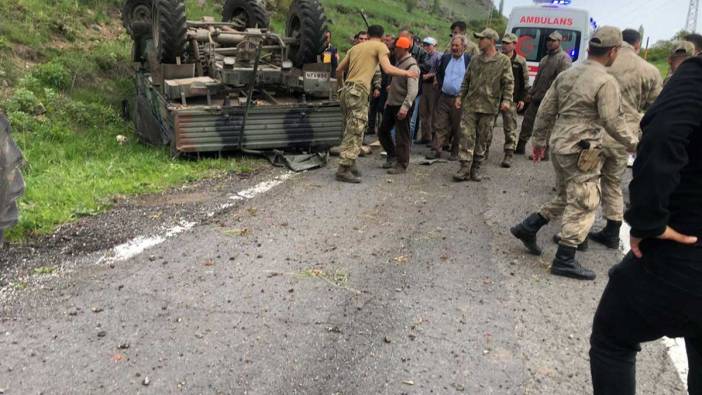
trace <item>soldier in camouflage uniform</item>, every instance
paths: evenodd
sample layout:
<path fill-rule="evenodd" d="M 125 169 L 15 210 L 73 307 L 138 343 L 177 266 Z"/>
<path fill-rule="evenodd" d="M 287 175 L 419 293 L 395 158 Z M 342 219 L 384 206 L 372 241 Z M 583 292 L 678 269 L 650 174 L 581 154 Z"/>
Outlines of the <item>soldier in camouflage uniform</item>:
<path fill-rule="evenodd" d="M 657 68 L 638 56 L 642 37 L 638 31 L 631 29 L 625 29 L 623 33 L 624 42 L 616 60 L 607 72 L 618 81 L 622 98 L 622 107 L 628 130 L 638 131 L 643 112 L 655 101 L 662 88 L 662 78 Z M 589 233 L 589 239 L 613 249 L 619 248 L 620 241 L 619 233 L 623 218 L 624 206 L 622 187 L 622 180 L 627 167 L 629 156 L 625 147 L 606 134 L 604 138 L 602 176 L 600 182 L 602 194 L 602 203 L 603 215 L 607 222 L 605 228 L 598 232 Z"/>
<path fill-rule="evenodd" d="M 533 156 L 536 162 L 543 158 L 549 134 L 553 166 L 556 174 L 557 196 L 538 211 L 530 215 L 521 223 L 511 228 L 512 234 L 521 240 L 532 254 L 539 255 L 543 252 L 536 242 L 539 229 L 553 219 L 562 216 L 562 226 L 559 235 L 559 247 L 551 268 L 552 274 L 587 280 L 595 279 L 595 273 L 581 266 L 575 259 L 576 248 L 584 242 L 593 223 L 600 198 L 599 184 L 603 130 L 624 146 L 630 152 L 634 152 L 638 141 L 637 133 L 629 130 L 621 108 L 621 97 L 616 79 L 608 74 L 606 67 L 612 65 L 622 44 L 622 35 L 619 28 L 604 26 L 594 32 L 589 43 L 589 56 L 587 60 L 558 76 L 542 102 L 535 124 Z"/>
<path fill-rule="evenodd" d="M 475 37 L 479 39 L 481 54 L 471 61 L 465 74 L 460 93 L 456 100 L 456 107 L 462 109 L 461 132 L 459 143 L 459 158 L 461 166 L 458 172 L 454 176 L 454 181 L 481 180 L 479 170 L 489 147 L 496 117 L 500 111 L 507 112 L 513 105 L 512 101 L 514 84 L 510 58 L 496 51 L 496 41 L 500 39 L 496 31 L 488 28 L 479 33 L 474 33 Z"/>
<path fill-rule="evenodd" d="M 540 104 L 547 92 L 553 82 L 560 73 L 568 69 L 572 63 L 570 56 L 561 49 L 562 36 L 559 32 L 555 31 L 548 36 L 546 45 L 549 53 L 541 59 L 538 72 L 533 85 L 529 91 L 526 100 L 529 104 L 524 116 L 518 143 L 516 148 L 515 153 L 520 154 L 524 154 L 527 141 L 531 138 L 535 120 Z"/>
<path fill-rule="evenodd" d="M 367 126 L 369 109 L 369 94 L 372 79 L 376 72 L 378 66 L 388 75 L 417 79 L 419 76 L 417 72 L 412 70 L 408 71 L 400 69 L 392 65 L 388 57 L 389 50 L 382 40 L 385 30 L 379 25 L 369 26 L 368 32 L 370 39 L 351 48 L 337 68 L 337 81 L 344 84 L 339 91 L 339 98 L 344 117 L 345 128 L 341 146 L 339 165 L 336 175 L 336 179 L 341 182 L 360 183 L 360 173 L 356 165 L 356 160 L 361 149 L 364 132 Z M 347 77 L 344 82 L 344 73 Z"/>
<path fill-rule="evenodd" d="M 504 147 L 504 158 L 501 164 L 502 167 L 507 168 L 511 167 L 514 151 L 516 147 L 518 137 L 517 126 L 517 112 L 522 110 L 525 105 L 526 94 L 529 89 L 529 74 L 527 64 L 525 58 L 516 53 L 515 48 L 518 38 L 514 33 L 506 33 L 502 39 L 502 52 L 511 59 L 512 70 L 514 79 L 513 104 L 508 111 L 502 112 L 503 126 L 505 138 Z"/>

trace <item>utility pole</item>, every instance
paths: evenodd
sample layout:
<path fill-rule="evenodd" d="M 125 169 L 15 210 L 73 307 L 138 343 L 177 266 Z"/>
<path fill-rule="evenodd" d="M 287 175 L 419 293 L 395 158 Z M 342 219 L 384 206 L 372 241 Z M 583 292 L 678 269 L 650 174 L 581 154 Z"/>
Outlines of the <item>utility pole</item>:
<path fill-rule="evenodd" d="M 685 27 L 685 31 L 689 33 L 695 33 L 697 28 L 697 24 L 699 7 L 699 0 L 690 0 L 686 23 Z"/>
<path fill-rule="evenodd" d="M 505 15 L 503 14 L 504 10 L 504 0 L 500 0 L 499 5 L 499 14 L 501 15 Z"/>

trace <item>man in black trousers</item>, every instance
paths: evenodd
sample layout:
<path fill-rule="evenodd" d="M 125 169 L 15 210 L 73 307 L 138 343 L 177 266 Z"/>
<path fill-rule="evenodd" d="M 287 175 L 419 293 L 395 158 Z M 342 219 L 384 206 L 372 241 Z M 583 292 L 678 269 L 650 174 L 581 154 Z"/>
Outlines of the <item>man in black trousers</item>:
<path fill-rule="evenodd" d="M 631 205 L 624 218 L 631 226 L 631 252 L 617 265 L 610 270 L 610 279 L 595 315 L 590 350 L 591 370 L 595 395 L 635 395 L 635 360 L 641 343 L 655 340 L 664 336 L 685 338 L 689 367 L 688 384 L 689 394 L 702 395 L 702 117 L 702 57 L 698 56 L 684 62 L 641 122 L 643 132 L 630 186 Z"/>

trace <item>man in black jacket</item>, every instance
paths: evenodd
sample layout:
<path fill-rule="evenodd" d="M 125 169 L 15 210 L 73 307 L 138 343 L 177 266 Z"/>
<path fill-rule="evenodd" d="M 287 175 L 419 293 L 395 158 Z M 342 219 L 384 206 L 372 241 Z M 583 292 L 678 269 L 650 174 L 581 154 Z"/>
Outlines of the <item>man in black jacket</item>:
<path fill-rule="evenodd" d="M 617 265 L 610 270 L 610 279 L 601 300 L 594 319 L 590 355 L 594 395 L 633 395 L 636 389 L 635 376 L 635 360 L 641 342 L 653 341 L 664 336 L 685 338 L 689 364 L 688 386 L 690 394 L 702 394 L 702 241 L 702 119 L 702 57 L 697 56 L 683 63 L 641 122 L 643 133 L 630 187 L 631 205 L 624 218 L 631 226 L 631 252 Z"/>

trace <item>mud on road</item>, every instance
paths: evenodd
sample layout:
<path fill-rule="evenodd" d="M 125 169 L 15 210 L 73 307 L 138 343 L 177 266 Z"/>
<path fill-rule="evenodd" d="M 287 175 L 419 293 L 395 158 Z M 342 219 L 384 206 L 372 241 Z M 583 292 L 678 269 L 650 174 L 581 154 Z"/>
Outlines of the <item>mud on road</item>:
<path fill-rule="evenodd" d="M 502 154 L 494 147 L 483 182 L 455 184 L 449 180 L 457 165 L 445 162 L 426 167 L 413 165 L 405 176 L 386 176 L 377 155 L 360 160 L 365 182 L 357 186 L 333 182 L 333 167 L 293 176 L 268 191 L 249 198 L 231 199 L 238 192 L 280 175 L 275 171 L 259 174 L 249 180 L 219 180 L 205 188 L 187 189 L 129 202 L 110 213 L 60 230 L 70 239 L 55 236 L 55 245 L 38 246 L 15 273 L 44 259 L 67 268 L 64 272 L 30 273 L 27 288 L 15 290 L 0 316 L 0 344 L 5 356 L 0 362 L 0 386 L 7 393 L 80 393 L 111 392 L 420 394 L 437 393 L 502 394 L 589 393 L 588 337 L 594 309 L 604 287 L 608 268 L 619 259 L 618 253 L 595 246 L 579 257 L 599 274 L 596 282 L 579 282 L 550 276 L 546 270 L 556 247 L 547 243 L 557 227 L 549 225 L 540 236 L 547 250 L 543 258 L 530 257 L 509 234 L 508 227 L 546 200 L 551 192 L 552 173 L 548 163 L 535 167 L 520 157 L 510 171 L 497 167 Z M 681 394 L 684 390 L 660 342 L 645 346 L 638 364 L 639 394 Z M 184 222 L 194 224 L 138 255 L 119 261 L 100 260 L 108 248 L 137 236 L 156 234 Z M 95 230 L 108 223 L 116 224 L 115 232 Z M 28 252 L 16 250 L 14 259 L 23 258 Z M 83 233 L 97 242 L 78 241 Z"/>

